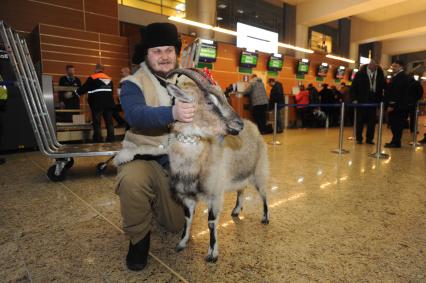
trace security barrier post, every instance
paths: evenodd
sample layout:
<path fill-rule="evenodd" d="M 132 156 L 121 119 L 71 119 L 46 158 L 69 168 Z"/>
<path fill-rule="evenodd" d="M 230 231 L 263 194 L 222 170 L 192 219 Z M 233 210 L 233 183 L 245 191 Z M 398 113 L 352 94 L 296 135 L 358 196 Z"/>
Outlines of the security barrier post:
<path fill-rule="evenodd" d="M 390 157 L 389 154 L 383 153 L 381 148 L 382 140 L 382 132 L 383 120 L 384 108 L 384 104 L 382 101 L 380 104 L 379 124 L 378 129 L 378 134 L 376 146 L 376 152 L 369 154 L 369 156 L 380 159 L 386 159 Z"/>
<path fill-rule="evenodd" d="M 419 109 L 419 103 L 416 103 L 415 110 L 414 130 L 412 140 L 410 143 L 414 149 L 421 146 L 421 144 L 417 142 L 418 123 Z"/>
<path fill-rule="evenodd" d="M 277 128 L 277 103 L 274 103 L 274 121 L 273 136 L 273 140 L 269 142 L 269 144 L 276 145 L 281 145 L 281 142 L 280 142 L 276 140 Z"/>
<path fill-rule="evenodd" d="M 339 148 L 331 151 L 334 153 L 343 154 L 349 153 L 349 151 L 344 149 L 343 148 L 343 139 L 344 123 L 345 107 L 345 103 L 341 103 L 341 113 L 340 120 L 339 139 Z"/>

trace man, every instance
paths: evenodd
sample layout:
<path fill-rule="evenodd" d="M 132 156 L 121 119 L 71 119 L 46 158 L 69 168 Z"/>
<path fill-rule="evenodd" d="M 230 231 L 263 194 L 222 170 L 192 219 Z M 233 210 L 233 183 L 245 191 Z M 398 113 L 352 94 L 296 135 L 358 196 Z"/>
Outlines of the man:
<path fill-rule="evenodd" d="M 284 100 L 284 96 L 283 87 L 281 83 L 277 81 L 273 78 L 268 79 L 268 83 L 271 88 L 269 100 L 269 106 L 270 110 L 274 110 L 274 104 L 277 103 L 277 115 L 276 119 L 277 119 L 276 123 L 277 127 L 277 133 L 282 133 L 283 131 L 281 112 L 282 107 L 283 109 Z"/>
<path fill-rule="evenodd" d="M 80 109 L 80 100 L 78 96 L 74 96 L 72 92 L 60 91 L 59 94 L 59 101 L 61 105 L 64 109 Z M 81 82 L 79 78 L 75 76 L 75 69 L 73 65 L 66 65 L 66 75 L 61 77 L 59 80 L 59 86 L 70 86 L 79 87 L 81 86 Z M 73 113 L 61 113 L 65 122 L 72 122 L 72 117 Z M 79 113 L 74 113 L 77 114 Z"/>
<path fill-rule="evenodd" d="M 306 107 L 308 106 L 297 106 L 297 114 L 298 118 L 301 122 L 301 128 L 305 128 L 308 126 L 309 108 Z M 295 100 L 297 104 L 303 104 L 308 105 L 309 103 L 309 91 L 305 89 L 304 84 L 300 85 L 300 89 L 299 93 L 295 96 Z"/>
<path fill-rule="evenodd" d="M 342 101 L 347 105 L 351 103 L 352 103 L 353 100 L 351 96 L 350 89 L 346 84 L 345 82 L 342 82 L 340 86 L 340 90 L 339 91 L 341 94 Z M 353 107 L 345 107 L 345 116 L 344 125 L 347 126 L 352 126 L 353 124 L 353 115 L 354 111 Z"/>
<path fill-rule="evenodd" d="M 377 63 L 372 59 L 368 65 L 363 65 L 360 70 L 356 75 L 354 79 L 350 90 L 354 101 L 354 103 L 378 103 L 383 100 L 383 92 L 386 86 L 386 82 L 382 68 L 376 64 Z M 376 120 L 376 107 L 359 107 L 355 110 L 357 111 L 356 132 L 356 139 L 358 144 L 362 144 L 363 140 L 363 132 L 364 124 L 367 124 L 366 141 L 367 144 L 373 144 Z"/>
<path fill-rule="evenodd" d="M 3 122 L 1 112 L 5 112 L 8 97 L 8 93 L 7 86 L 5 85 L 0 84 L 0 136 L 1 138 L 2 132 L 2 124 Z M 0 165 L 4 164 L 6 161 L 6 159 L 2 157 L 0 157 Z M 6 54 L 5 57 L 8 58 L 6 53 L 2 50 L 0 50 L 0 54 Z M 0 83 L 3 83 L 4 81 L 1 75 L 0 76 Z"/>
<path fill-rule="evenodd" d="M 408 76 L 404 70 L 404 64 L 401 60 L 397 60 L 392 63 L 391 68 L 393 71 L 393 76 L 390 83 L 386 97 L 388 116 L 389 114 L 389 121 L 393 137 L 390 143 L 386 143 L 384 147 L 389 148 L 401 148 L 401 140 L 406 116 L 408 109 L 409 100 L 408 91 L 409 93 L 410 80 Z"/>
<path fill-rule="evenodd" d="M 126 121 L 120 116 L 120 112 L 122 112 L 121 102 L 120 101 L 120 97 L 122 81 L 127 77 L 130 75 L 130 68 L 128 67 L 122 67 L 120 71 L 121 79 L 117 90 L 118 96 L 118 103 L 115 104 L 113 111 L 112 118 L 118 123 L 116 124 L 120 127 L 124 127 L 128 131 L 129 127 Z"/>
<path fill-rule="evenodd" d="M 100 118 L 103 116 L 107 131 L 107 135 L 106 142 L 112 142 L 115 140 L 113 123 L 112 120 L 112 114 L 114 106 L 115 106 L 113 98 L 113 83 L 111 77 L 110 77 L 104 73 L 104 67 L 100 64 L 96 64 L 95 71 L 75 93 L 79 96 L 88 92 L 88 103 L 90 107 L 92 115 L 93 137 L 93 142 L 97 143 L 102 141 Z"/>
<path fill-rule="evenodd" d="M 175 26 L 168 23 L 153 23 L 141 29 L 142 43 L 136 48 L 133 58 L 134 63 L 140 64 L 140 68 L 133 74 L 122 81 L 121 93 L 120 97 L 125 117 L 132 128 L 125 135 L 122 152 L 127 152 L 128 159 L 116 159 L 115 162 L 119 164 L 117 180 L 115 188 L 120 200 L 124 231 L 130 242 L 126 262 L 128 269 L 137 271 L 145 268 L 150 245 L 151 220 L 155 217 L 160 224 L 170 231 L 176 232 L 182 229 L 184 224 L 184 215 L 183 208 L 173 200 L 170 189 L 168 157 L 166 153 L 170 138 L 170 126 L 174 121 L 187 122 L 192 122 L 195 110 L 194 104 L 181 102 L 177 99 L 174 106 L 162 78 L 165 78 L 168 73 L 178 67 L 177 57 L 181 48 L 181 43 Z M 135 155 L 134 148 L 152 148 L 163 149 L 163 154 L 155 156 L 144 154 Z"/>
<path fill-rule="evenodd" d="M 333 104 L 337 103 L 337 100 L 335 99 L 335 95 L 332 90 L 328 88 L 328 84 L 325 83 L 321 86 L 323 87 L 321 91 L 319 93 L 321 104 Z M 328 106 L 325 106 L 320 109 L 325 112 L 325 114 L 329 122 L 330 127 L 331 126 L 336 126 L 337 124 L 337 111 L 336 113 L 337 108 Z"/>
<path fill-rule="evenodd" d="M 415 128 L 415 116 L 417 108 L 417 105 L 418 101 L 422 99 L 423 95 L 423 89 L 422 85 L 419 81 L 414 78 L 414 74 L 412 72 L 409 76 L 410 83 L 409 84 L 409 89 L 408 93 L 409 99 L 408 103 L 409 103 L 408 107 L 409 115 L 409 122 L 410 132 L 414 134 Z"/>
<path fill-rule="evenodd" d="M 249 96 L 251 105 L 252 107 L 252 111 L 253 117 L 256 123 L 261 134 L 266 134 L 271 133 L 271 130 L 267 128 L 266 121 L 266 113 L 268 106 L 269 101 L 267 96 L 265 87 L 261 78 L 258 78 L 256 74 L 252 74 L 250 82 L 246 89 L 243 93 L 244 96 Z"/>

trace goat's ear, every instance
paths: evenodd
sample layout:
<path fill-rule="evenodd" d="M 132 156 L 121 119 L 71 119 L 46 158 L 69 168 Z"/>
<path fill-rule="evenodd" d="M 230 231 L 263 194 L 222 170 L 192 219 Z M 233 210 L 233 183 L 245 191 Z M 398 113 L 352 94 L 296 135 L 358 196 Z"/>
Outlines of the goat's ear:
<path fill-rule="evenodd" d="M 168 85 L 167 83 L 167 89 L 169 93 L 169 94 L 183 102 L 185 102 L 189 103 L 193 102 L 193 97 L 187 94 L 185 91 L 173 84 L 169 83 Z"/>

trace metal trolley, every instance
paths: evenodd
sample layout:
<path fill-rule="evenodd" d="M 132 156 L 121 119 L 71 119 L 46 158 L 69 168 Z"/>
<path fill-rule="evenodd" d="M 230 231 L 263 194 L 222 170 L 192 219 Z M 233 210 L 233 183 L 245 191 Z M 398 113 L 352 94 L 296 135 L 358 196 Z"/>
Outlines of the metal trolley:
<path fill-rule="evenodd" d="M 107 165 L 121 148 L 121 143 L 63 145 L 58 142 L 52 122 L 49 116 L 46 104 L 43 98 L 43 92 L 36 74 L 34 66 L 30 56 L 26 41 L 20 37 L 18 33 L 10 28 L 2 21 L 0 21 L 0 33 L 5 48 L 9 56 L 16 78 L 33 130 L 40 152 L 50 158 L 55 159 L 55 164 L 50 167 L 47 172 L 49 179 L 53 181 L 61 181 L 65 179 L 67 170 L 73 166 L 75 157 L 111 156 L 107 161 L 99 163 L 96 168 L 98 173 L 106 171 Z"/>

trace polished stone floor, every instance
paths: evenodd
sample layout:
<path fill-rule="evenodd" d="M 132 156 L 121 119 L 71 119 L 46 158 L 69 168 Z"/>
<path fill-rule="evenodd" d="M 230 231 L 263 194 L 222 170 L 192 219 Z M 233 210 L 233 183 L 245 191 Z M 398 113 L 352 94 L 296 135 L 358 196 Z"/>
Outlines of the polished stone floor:
<path fill-rule="evenodd" d="M 154 225 L 151 254 L 148 267 L 142 273 L 126 271 L 124 260 L 128 243 L 122 233 L 118 199 L 112 189 L 115 176 L 115 168 L 109 168 L 105 176 L 95 176 L 95 166 L 103 158 L 78 158 L 66 181 L 58 183 L 49 182 L 45 172 L 52 162 L 37 152 L 8 155 L 6 164 L 0 167 L 0 282 L 247 282 L 426 282 L 426 155 L 424 147 L 414 149 L 408 145 L 409 136 L 405 133 L 403 148 L 386 150 L 392 157 L 387 160 L 377 160 L 367 155 L 375 149 L 370 145 L 358 145 L 345 139 L 344 147 L 351 152 L 342 156 L 329 152 L 337 146 L 338 129 L 300 129 L 289 130 L 277 137 L 283 145 L 269 146 L 271 176 L 268 191 L 270 202 L 271 222 L 267 227 L 261 224 L 261 205 L 256 193 L 251 189 L 247 191 L 241 219 L 237 224 L 231 220 L 230 213 L 235 201 L 235 195 L 227 195 L 218 233 L 220 252 L 219 261 L 215 264 L 205 264 L 204 259 L 208 244 L 206 205 L 198 206 L 193 226 L 192 240 L 186 250 L 178 254 L 173 249 L 180 235 L 167 233 Z M 383 141 L 389 141 L 389 133 L 386 128 Z M 345 137 L 350 135 L 351 130 L 347 128 Z M 268 142 L 272 136 L 264 136 Z"/>

